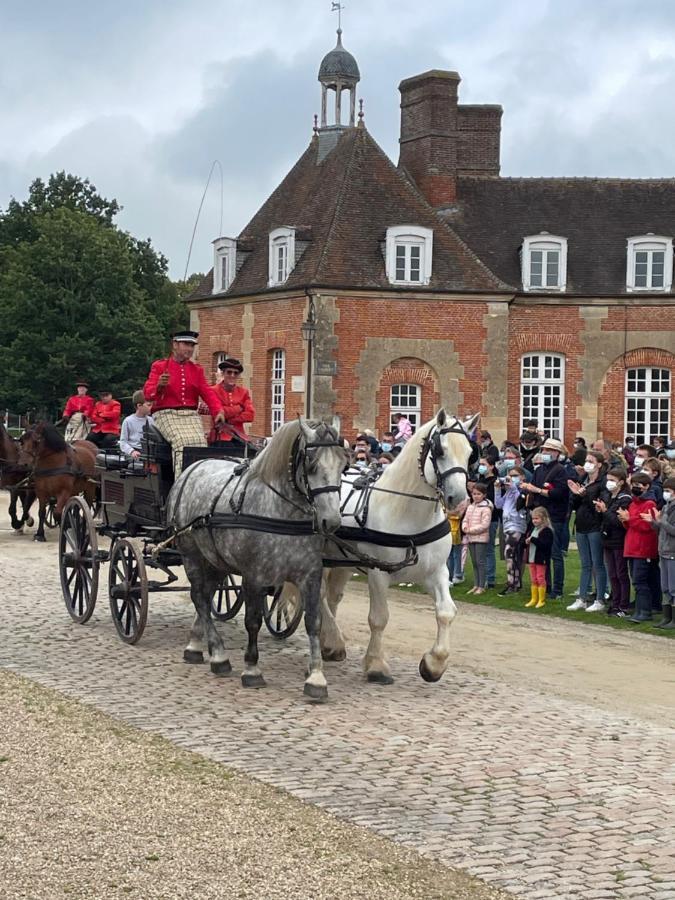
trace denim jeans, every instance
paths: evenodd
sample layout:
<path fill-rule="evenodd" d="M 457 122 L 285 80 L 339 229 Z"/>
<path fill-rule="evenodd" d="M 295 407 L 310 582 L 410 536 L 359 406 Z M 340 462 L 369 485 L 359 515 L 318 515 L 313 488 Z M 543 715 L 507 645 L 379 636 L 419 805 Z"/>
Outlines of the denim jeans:
<path fill-rule="evenodd" d="M 577 531 L 576 540 L 581 566 L 579 592 L 580 599 L 586 600 L 590 594 L 593 574 L 595 578 L 596 596 L 599 602 L 604 602 L 607 584 L 607 575 L 604 563 L 601 532 L 581 533 Z"/>
<path fill-rule="evenodd" d="M 562 596 L 564 588 L 564 557 L 563 552 L 564 548 L 569 541 L 569 522 L 567 520 L 560 522 L 552 521 L 551 526 L 554 534 L 551 560 L 552 566 L 552 580 L 551 577 L 551 566 L 547 566 L 546 580 L 548 593 L 552 596 Z"/>
<path fill-rule="evenodd" d="M 496 563 L 495 544 L 499 523 L 498 519 L 490 523 L 489 532 L 489 540 L 486 546 L 486 555 L 485 559 L 486 573 L 486 584 L 493 587 L 496 581 Z"/>
<path fill-rule="evenodd" d="M 459 544 L 453 545 L 447 562 L 449 573 L 449 580 L 458 579 L 464 580 L 464 574 L 462 562 L 462 555 L 463 547 L 461 543 Z"/>
<path fill-rule="evenodd" d="M 661 607 L 661 586 L 658 559 L 630 558 L 630 571 L 636 597 L 636 608 L 640 608 L 646 612 L 658 611 Z"/>

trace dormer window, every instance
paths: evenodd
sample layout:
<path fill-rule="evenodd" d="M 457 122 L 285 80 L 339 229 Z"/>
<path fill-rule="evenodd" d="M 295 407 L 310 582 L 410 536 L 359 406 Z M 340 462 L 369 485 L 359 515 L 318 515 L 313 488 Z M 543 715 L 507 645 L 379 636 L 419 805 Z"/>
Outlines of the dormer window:
<path fill-rule="evenodd" d="M 281 227 L 269 233 L 269 271 L 268 286 L 284 285 L 295 265 L 295 228 Z"/>
<path fill-rule="evenodd" d="M 419 226 L 404 225 L 406 226 L 393 226 L 387 229 L 386 244 L 386 270 L 389 281 L 393 284 L 418 285 L 429 285 L 432 271 L 433 230 Z"/>
<path fill-rule="evenodd" d="M 527 291 L 565 291 L 566 284 L 567 238 L 542 233 L 524 238 L 521 253 L 521 265 L 523 289 Z"/>
<path fill-rule="evenodd" d="M 236 265 L 237 243 L 236 239 L 223 237 L 213 241 L 214 251 L 213 293 L 215 294 L 227 291 L 232 283 L 236 274 Z"/>
<path fill-rule="evenodd" d="M 672 286 L 673 258 L 673 243 L 672 238 L 649 234 L 630 238 L 626 241 L 628 246 L 627 257 L 627 291 L 670 291 Z"/>

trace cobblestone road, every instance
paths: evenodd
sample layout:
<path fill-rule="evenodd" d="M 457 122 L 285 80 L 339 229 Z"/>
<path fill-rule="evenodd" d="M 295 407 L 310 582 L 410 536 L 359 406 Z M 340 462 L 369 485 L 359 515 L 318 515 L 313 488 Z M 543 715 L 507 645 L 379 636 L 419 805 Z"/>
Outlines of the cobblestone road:
<path fill-rule="evenodd" d="M 615 715 L 450 668 L 439 685 L 426 685 L 416 673 L 417 660 L 393 659 L 396 684 L 388 689 L 363 683 L 355 648 L 348 663 L 327 665 L 330 700 L 325 706 L 308 705 L 301 696 L 306 642 L 301 633 L 283 644 L 263 637 L 260 658 L 269 687 L 256 693 L 242 689 L 238 677 L 217 680 L 205 666 L 186 666 L 181 660 L 191 618 L 191 606 L 179 595 L 154 595 L 146 634 L 135 649 L 121 644 L 109 619 L 104 591 L 92 622 L 82 627 L 71 624 L 61 600 L 53 532 L 49 547 L 0 531 L 0 574 L 2 581 L 0 665 L 95 706 L 135 726 L 162 734 L 175 742 L 293 794 L 525 898 L 648 898 L 652 900 L 675 898 L 675 730 Z M 245 634 L 241 621 L 221 626 L 235 671 L 242 667 Z M 454 627 L 453 641 L 461 642 L 461 619 Z"/>

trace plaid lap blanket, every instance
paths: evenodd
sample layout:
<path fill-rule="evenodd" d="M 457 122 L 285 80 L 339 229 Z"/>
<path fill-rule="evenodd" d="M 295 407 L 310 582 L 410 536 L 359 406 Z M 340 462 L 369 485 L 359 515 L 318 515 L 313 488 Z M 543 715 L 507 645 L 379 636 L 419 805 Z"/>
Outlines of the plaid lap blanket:
<path fill-rule="evenodd" d="M 154 424 L 166 440 L 172 445 L 174 473 L 176 480 L 182 471 L 183 453 L 183 448 L 189 446 L 206 446 L 206 440 L 200 416 L 193 410 L 182 409 L 178 410 L 160 410 L 153 413 Z"/>

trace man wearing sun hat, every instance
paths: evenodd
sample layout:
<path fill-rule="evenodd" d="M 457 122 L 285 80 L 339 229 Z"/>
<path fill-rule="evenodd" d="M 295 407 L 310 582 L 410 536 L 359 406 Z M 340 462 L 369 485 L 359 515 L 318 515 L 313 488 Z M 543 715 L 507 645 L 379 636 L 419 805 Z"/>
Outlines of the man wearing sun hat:
<path fill-rule="evenodd" d="M 154 425 L 172 446 L 175 478 L 182 472 L 183 448 L 189 446 L 207 446 L 200 417 L 197 411 L 200 399 L 207 405 L 215 423 L 223 422 L 224 418 L 222 406 L 213 388 L 208 384 L 202 367 L 191 361 L 199 336 L 196 331 L 182 330 L 173 334 L 171 355 L 167 358 L 154 361 L 143 389 L 144 398 L 152 403 Z"/>
<path fill-rule="evenodd" d="M 89 385 L 86 381 L 80 380 L 75 383 L 77 393 L 69 398 L 66 404 L 61 422 L 66 425 L 65 440 L 69 443 L 78 439 L 86 439 L 91 428 L 91 420 L 95 405 L 94 398 L 87 394 Z"/>
<path fill-rule="evenodd" d="M 521 484 L 521 488 L 528 496 L 527 506 L 531 510 L 541 505 L 548 511 L 554 536 L 552 555 L 551 559 L 553 571 L 552 577 L 547 569 L 547 582 L 549 598 L 554 599 L 562 597 L 564 586 L 564 553 L 569 537 L 569 524 L 568 520 L 570 492 L 567 482 L 569 476 L 567 470 L 559 461 L 561 454 L 566 455 L 566 448 L 560 440 L 548 437 L 544 442 L 539 451 L 543 463 L 536 467 L 531 482 Z"/>
<path fill-rule="evenodd" d="M 234 435 L 244 441 L 249 441 L 243 424 L 253 422 L 255 417 L 255 411 L 249 391 L 237 382 L 239 377 L 243 371 L 243 365 L 239 360 L 232 357 L 228 357 L 217 366 L 222 374 L 222 381 L 215 386 L 214 390 L 223 409 L 225 428 L 212 434 L 210 439 L 220 441 L 230 441 Z"/>

